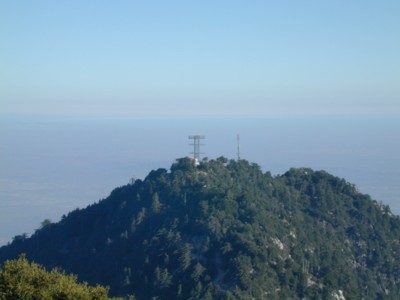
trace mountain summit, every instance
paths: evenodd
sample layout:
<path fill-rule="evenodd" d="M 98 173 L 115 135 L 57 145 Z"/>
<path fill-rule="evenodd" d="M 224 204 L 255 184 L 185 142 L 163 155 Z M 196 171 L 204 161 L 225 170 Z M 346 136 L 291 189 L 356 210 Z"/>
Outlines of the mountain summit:
<path fill-rule="evenodd" d="M 178 159 L 170 168 L 151 171 L 146 178 L 115 189 L 107 198 L 85 208 L 73 211 L 56 223 L 47 222 L 30 237 L 18 236 L 8 245 L 0 248 L 0 262 L 17 257 L 21 253 L 25 253 L 27 258 L 50 268 L 57 266 L 76 274 L 80 280 L 110 286 L 112 294 L 121 296 L 134 293 L 137 299 L 400 299 L 400 218 L 391 213 L 389 208 L 360 193 L 352 184 L 324 172 L 304 168 L 291 170 L 278 177 L 261 171 L 259 166 L 243 160 L 235 161 L 221 157 L 215 160 L 204 160 L 196 167 L 190 158 Z"/>

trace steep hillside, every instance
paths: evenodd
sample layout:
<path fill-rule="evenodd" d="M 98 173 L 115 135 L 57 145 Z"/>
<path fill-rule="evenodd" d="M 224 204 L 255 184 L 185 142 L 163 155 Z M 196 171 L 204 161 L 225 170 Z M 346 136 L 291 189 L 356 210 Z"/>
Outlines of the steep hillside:
<path fill-rule="evenodd" d="M 135 294 L 137 299 L 292 299 L 300 298 L 319 299 L 394 299 L 400 299 L 400 219 L 391 214 L 389 209 L 357 191 L 354 186 L 325 172 L 308 169 L 292 169 L 278 178 L 261 172 L 259 166 L 243 161 L 228 161 L 224 158 L 204 162 L 196 168 L 189 158 L 182 158 L 171 166 L 171 170 L 160 169 L 152 172 L 143 180 L 115 189 L 109 197 L 84 209 L 71 212 L 59 222 L 46 224 L 31 237 L 17 236 L 10 245 L 0 248 L 0 262 L 26 252 L 26 257 L 50 268 L 57 266 L 79 275 L 80 280 L 111 286 L 112 295 Z"/>

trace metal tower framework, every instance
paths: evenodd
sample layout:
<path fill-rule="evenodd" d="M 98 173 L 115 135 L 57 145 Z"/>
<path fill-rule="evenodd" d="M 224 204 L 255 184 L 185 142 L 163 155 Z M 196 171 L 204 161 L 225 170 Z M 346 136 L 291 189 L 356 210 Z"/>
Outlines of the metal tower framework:
<path fill-rule="evenodd" d="M 193 154 L 193 157 L 196 165 L 200 164 L 200 154 L 204 154 L 200 152 L 200 145 L 204 145 L 202 144 L 200 144 L 200 140 L 203 139 L 205 139 L 205 136 L 201 135 L 192 135 L 188 137 L 190 138 L 189 139 L 193 140 L 193 143 L 189 144 L 190 145 L 194 146 L 194 150 L 189 154 Z"/>

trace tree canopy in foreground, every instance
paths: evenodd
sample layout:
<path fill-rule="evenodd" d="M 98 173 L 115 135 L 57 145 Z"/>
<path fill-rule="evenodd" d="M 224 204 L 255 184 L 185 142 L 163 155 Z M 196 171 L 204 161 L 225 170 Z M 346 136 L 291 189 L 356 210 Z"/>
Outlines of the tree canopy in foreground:
<path fill-rule="evenodd" d="M 90 286 L 86 283 L 78 283 L 76 275 L 68 275 L 58 269 L 54 269 L 48 273 L 42 266 L 35 263 L 30 263 L 22 254 L 18 259 L 6 261 L 0 269 L 0 300 L 13 299 L 29 300 L 40 299 L 58 299 L 100 300 L 112 299 L 117 300 L 122 298 L 112 298 L 108 297 L 108 288 L 99 285 L 94 287 Z"/>

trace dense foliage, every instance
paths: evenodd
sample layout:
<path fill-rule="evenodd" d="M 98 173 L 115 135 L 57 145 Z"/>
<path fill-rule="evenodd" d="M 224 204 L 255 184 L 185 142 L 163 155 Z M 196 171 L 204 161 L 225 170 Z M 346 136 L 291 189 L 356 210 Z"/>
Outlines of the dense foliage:
<path fill-rule="evenodd" d="M 115 189 L 108 198 L 84 209 L 71 212 L 58 223 L 47 222 L 31 237 L 17 236 L 11 244 L 0 249 L 0 261 L 26 253 L 28 258 L 50 267 L 60 266 L 67 271 L 78 274 L 80 279 L 110 286 L 112 295 L 124 295 L 134 293 L 138 299 L 324 299 L 345 297 L 349 299 L 400 299 L 400 218 L 392 215 L 389 209 L 357 191 L 354 186 L 325 172 L 308 169 L 292 169 L 283 175 L 275 177 L 261 171 L 258 165 L 243 161 L 229 161 L 222 157 L 215 160 L 204 160 L 197 168 L 189 158 L 179 159 L 168 171 L 164 169 L 153 171 L 143 180 Z"/>
<path fill-rule="evenodd" d="M 23 300 L 50 300 L 54 299 L 73 300 L 79 299 L 82 300 L 105 300 L 109 299 L 122 300 L 122 298 L 108 298 L 108 288 L 100 286 L 92 287 L 87 285 L 86 283 L 78 284 L 75 276 L 65 274 L 59 270 L 55 269 L 49 272 L 39 265 L 34 263 L 29 263 L 23 255 L 19 259 L 6 261 L 3 267 L 0 267 L 0 300 L 12 300 L 16 299 Z"/>

